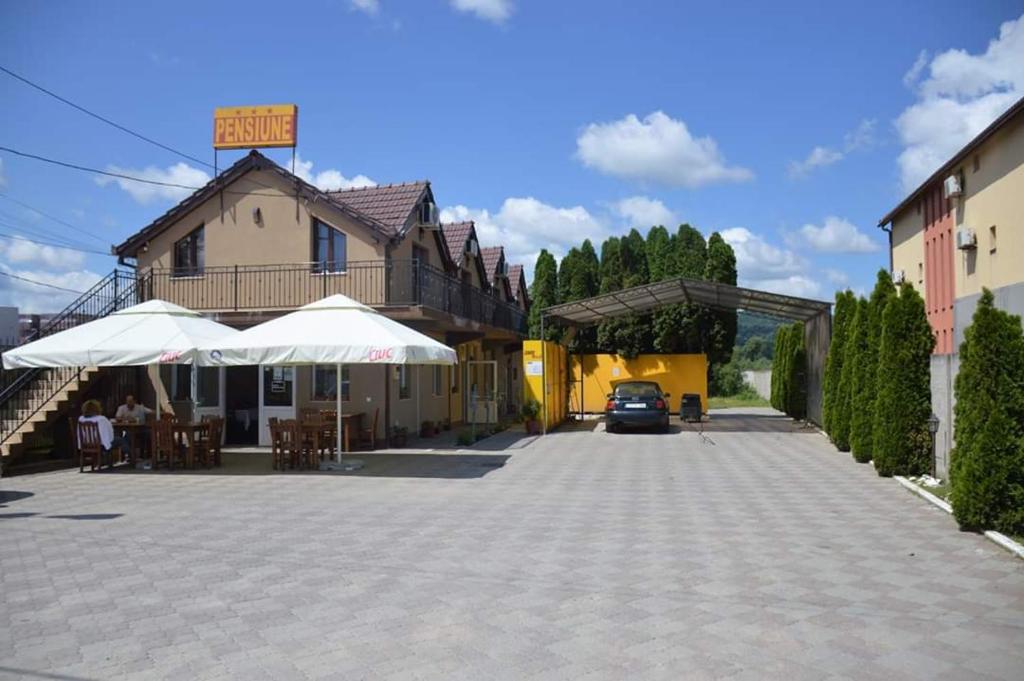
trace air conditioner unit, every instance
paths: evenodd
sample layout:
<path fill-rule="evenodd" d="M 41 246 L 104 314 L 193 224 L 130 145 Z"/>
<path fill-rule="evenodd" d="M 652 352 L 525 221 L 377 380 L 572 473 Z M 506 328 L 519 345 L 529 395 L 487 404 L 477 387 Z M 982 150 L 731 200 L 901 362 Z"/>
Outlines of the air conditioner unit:
<path fill-rule="evenodd" d="M 949 175 L 944 181 L 943 186 L 945 199 L 959 197 L 962 192 L 960 181 L 958 175 Z"/>
<path fill-rule="evenodd" d="M 475 257 L 479 255 L 479 248 L 478 244 L 475 240 L 469 239 L 466 244 L 466 252 Z"/>
<path fill-rule="evenodd" d="M 956 229 L 956 235 L 955 237 L 957 249 L 964 250 L 976 248 L 977 240 L 974 230 L 964 227 Z"/>
<path fill-rule="evenodd" d="M 434 202 L 424 202 L 420 207 L 420 226 L 427 229 L 439 229 L 439 216 L 437 206 Z"/>
<path fill-rule="evenodd" d="M 905 280 L 905 274 L 904 270 L 894 270 L 892 273 L 892 279 L 895 284 L 902 284 Z"/>

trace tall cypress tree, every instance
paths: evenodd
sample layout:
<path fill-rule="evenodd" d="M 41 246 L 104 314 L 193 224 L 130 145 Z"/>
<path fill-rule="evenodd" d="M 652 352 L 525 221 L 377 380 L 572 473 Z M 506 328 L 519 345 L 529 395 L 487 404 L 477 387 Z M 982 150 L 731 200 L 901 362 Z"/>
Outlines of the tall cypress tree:
<path fill-rule="evenodd" d="M 950 481 L 953 510 L 960 527 L 967 529 L 994 529 L 1009 534 L 1024 535 L 1024 335 L 1020 317 L 995 308 L 993 294 L 985 288 L 977 305 L 971 324 L 965 331 L 965 339 L 960 348 L 960 367 L 955 383 L 954 431 L 956 441 L 951 460 Z"/>
<path fill-rule="evenodd" d="M 783 325 L 778 328 L 776 332 L 772 366 L 770 400 L 771 406 L 779 411 L 786 411 L 785 398 L 787 371 L 789 325 Z"/>
<path fill-rule="evenodd" d="M 623 288 L 628 288 L 648 283 L 647 249 L 644 238 L 636 229 L 632 229 L 621 241 L 621 254 L 623 277 Z M 617 353 L 627 358 L 633 358 L 651 349 L 650 315 L 630 315 L 622 319 L 617 331 L 616 340 Z"/>
<path fill-rule="evenodd" d="M 836 396 L 832 406 L 831 419 L 832 430 L 830 434 L 833 442 L 839 451 L 850 451 L 850 439 L 852 415 L 852 398 L 858 364 L 867 342 L 867 328 L 869 312 L 868 303 L 865 299 L 859 297 L 854 304 L 852 316 L 849 322 L 844 345 L 842 366 Z"/>
<path fill-rule="evenodd" d="M 597 295 L 599 290 L 600 274 L 600 265 L 592 244 L 588 238 L 583 243 L 579 249 L 575 271 L 569 286 L 568 295 L 572 296 L 571 300 L 579 300 Z M 594 326 L 578 329 L 573 341 L 573 352 L 590 353 L 596 352 L 597 330 Z"/>
<path fill-rule="evenodd" d="M 621 290 L 623 282 L 623 274 L 621 252 L 621 240 L 617 237 L 609 237 L 602 243 L 599 274 L 600 273 L 599 293 L 603 294 Z M 617 353 L 617 334 L 621 319 L 611 319 L 600 323 L 597 332 L 597 345 L 600 352 L 607 353 Z"/>
<path fill-rule="evenodd" d="M 785 384 L 787 392 L 786 397 L 786 413 L 795 419 L 803 419 L 806 414 L 806 346 L 803 322 L 796 322 L 790 326 L 790 330 L 787 336 L 788 341 L 787 376 Z"/>
<path fill-rule="evenodd" d="M 849 290 L 836 293 L 835 313 L 833 320 L 833 331 L 827 357 L 823 385 L 823 406 L 822 411 L 824 431 L 833 439 L 832 415 L 838 395 L 840 378 L 842 373 L 843 361 L 847 332 L 856 303 L 854 294 Z"/>
<path fill-rule="evenodd" d="M 649 282 L 653 283 L 669 278 L 674 270 L 674 255 L 671 240 L 667 230 L 662 226 L 654 226 L 648 233 L 645 244 L 646 252 Z"/>
<path fill-rule="evenodd" d="M 733 310 L 724 311 L 716 310 L 708 312 L 711 322 L 708 329 L 707 348 L 710 363 L 714 365 L 727 363 L 731 358 L 737 331 L 737 312 Z M 719 233 L 715 232 L 709 238 L 704 278 L 709 281 L 735 285 L 737 281 L 736 257 L 731 246 L 723 239 Z"/>
<path fill-rule="evenodd" d="M 703 308 L 695 305 L 679 304 L 664 307 L 654 313 L 653 326 L 653 346 L 658 353 L 694 353 L 703 351 L 701 325 L 704 320 Z M 670 236 L 669 246 L 671 254 L 665 266 L 665 278 L 680 277 L 703 279 L 707 260 L 707 245 L 701 233 L 688 224 L 678 226 L 677 233 Z"/>
<path fill-rule="evenodd" d="M 881 476 L 922 474 L 931 469 L 931 443 L 927 420 L 931 414 L 930 360 L 934 339 L 926 314 L 924 300 L 909 283 L 903 282 L 898 295 L 890 298 L 883 313 L 876 385 L 878 396 L 874 411 L 872 450 L 876 469 Z"/>
<path fill-rule="evenodd" d="M 530 339 L 541 339 L 541 311 L 545 308 L 558 303 L 558 289 L 557 266 L 555 259 L 546 249 L 542 249 L 538 256 L 534 271 L 534 277 L 530 289 L 531 306 L 529 316 L 529 329 Z M 552 325 L 545 323 L 545 340 L 557 340 L 560 336 L 559 330 Z"/>
<path fill-rule="evenodd" d="M 571 297 L 570 289 L 572 280 L 575 276 L 578 263 L 580 259 L 580 250 L 573 246 L 561 260 L 558 269 L 558 303 L 570 302 L 575 299 Z"/>
<path fill-rule="evenodd" d="M 869 308 L 868 312 L 867 343 L 858 359 L 851 398 L 851 432 L 850 437 L 851 447 L 857 461 L 866 462 L 872 458 L 874 409 L 877 398 L 876 381 L 878 365 L 878 354 L 881 340 L 882 324 L 882 315 L 889 300 L 897 293 L 889 273 L 882 268 L 878 273 L 875 287 L 868 302 Z"/>

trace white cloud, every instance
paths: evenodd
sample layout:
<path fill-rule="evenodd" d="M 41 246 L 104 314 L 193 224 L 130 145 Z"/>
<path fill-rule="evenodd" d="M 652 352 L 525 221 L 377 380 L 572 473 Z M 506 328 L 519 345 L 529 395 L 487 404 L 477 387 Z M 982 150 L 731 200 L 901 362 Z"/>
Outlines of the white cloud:
<path fill-rule="evenodd" d="M 731 245 L 736 255 L 738 273 L 741 278 L 749 281 L 754 280 L 776 279 L 803 273 L 807 267 L 806 261 L 793 251 L 775 246 L 767 242 L 760 236 L 743 227 L 724 229 L 720 233 L 724 240 Z"/>
<path fill-rule="evenodd" d="M 606 174 L 617 177 L 691 188 L 719 182 L 736 182 L 750 180 L 754 176 L 750 170 L 736 166 L 729 166 L 711 136 L 694 138 L 684 122 L 670 117 L 661 111 L 656 111 L 641 120 L 633 113 L 617 121 L 589 124 L 578 137 L 576 157 L 585 165 Z"/>
<path fill-rule="evenodd" d="M 532 272 L 540 248 L 545 248 L 559 258 L 573 246 L 578 246 L 585 238 L 591 238 L 596 250 L 600 248 L 600 243 L 609 233 L 606 225 L 582 206 L 558 207 L 547 204 L 532 197 L 519 198 L 513 197 L 506 199 L 497 213 L 460 205 L 446 207 L 441 212 L 441 221 L 446 222 L 475 220 L 479 240 L 483 246 L 504 246 L 509 263 L 521 263 L 530 279 Z"/>
<path fill-rule="evenodd" d="M 367 176 L 360 174 L 350 178 L 345 176 L 339 171 L 335 169 L 329 169 L 317 173 L 313 173 L 313 162 L 302 159 L 300 155 L 296 155 L 295 175 L 325 191 L 331 191 L 361 187 L 376 186 L 376 182 Z"/>
<path fill-rule="evenodd" d="M 1024 16 L 1000 25 L 999 36 L 991 41 L 984 53 L 973 55 L 962 49 L 951 49 L 935 56 L 927 65 L 928 75 L 922 79 L 926 66 L 917 62 L 927 61 L 927 55 L 919 55 L 918 60 L 905 77 L 905 82 L 917 91 L 918 101 L 903 111 L 894 122 L 904 148 L 898 159 L 904 191 L 911 191 L 1024 94 Z"/>
<path fill-rule="evenodd" d="M 121 178 L 114 178 L 106 176 L 99 176 L 95 180 L 98 185 L 103 186 L 115 183 L 138 203 L 147 204 L 156 200 L 168 200 L 179 201 L 193 193 L 195 189 L 206 184 L 212 178 L 205 171 L 192 167 L 182 161 L 164 169 L 149 165 L 142 169 L 123 168 L 115 165 L 107 165 L 107 171 L 157 182 L 167 183 L 175 186 L 166 186 L 143 183 Z"/>
<path fill-rule="evenodd" d="M 19 239 L 1 239 L 0 244 L 0 259 L 10 264 L 39 264 L 50 268 L 69 269 L 79 267 L 84 263 L 85 255 L 78 251 L 39 244 L 30 241 Z"/>
<path fill-rule="evenodd" d="M 677 217 L 662 201 L 643 196 L 632 196 L 620 200 L 611 205 L 613 212 L 627 221 L 628 226 L 637 228 L 643 231 L 656 225 L 661 225 L 671 228 L 677 223 Z"/>
<path fill-rule="evenodd" d="M 360 11 L 370 15 L 374 15 L 378 13 L 380 8 L 379 0 L 350 0 L 351 9 Z"/>
<path fill-rule="evenodd" d="M 478 18 L 498 24 L 504 23 L 512 14 L 514 6 L 511 0 L 450 0 L 450 5 L 457 11 L 474 14 Z"/>
<path fill-rule="evenodd" d="M 871 253 L 879 250 L 879 245 L 849 221 L 835 216 L 827 216 L 821 226 L 806 223 L 797 233 L 787 237 L 791 246 L 806 245 L 815 251 L 829 253 Z"/>
<path fill-rule="evenodd" d="M 903 82 L 906 87 L 914 87 L 928 63 L 928 54 L 927 50 L 921 50 L 910 69 L 903 75 Z"/>
<path fill-rule="evenodd" d="M 814 170 L 834 164 L 843 159 L 851 152 L 866 148 L 874 144 L 874 138 L 876 123 L 875 119 L 863 119 L 856 128 L 844 134 L 844 142 L 841 150 L 825 146 L 815 146 L 805 159 L 798 161 L 791 161 L 788 166 L 788 173 L 790 177 L 796 178 L 808 176 Z"/>
<path fill-rule="evenodd" d="M 846 286 L 849 282 L 849 277 L 847 273 L 843 271 L 834 269 L 825 269 L 824 272 L 829 282 L 838 286 Z"/>
<path fill-rule="evenodd" d="M 780 294 L 806 298 L 820 298 L 822 289 L 819 283 L 804 275 L 794 275 L 783 278 L 760 280 L 752 287 Z"/>
<path fill-rule="evenodd" d="M 78 294 L 61 291 L 0 275 L 0 305 L 9 305 L 18 307 L 21 313 L 50 313 L 60 311 L 78 297 Z M 9 268 L 5 263 L 0 263 L 0 270 L 14 275 L 76 291 L 86 291 L 101 279 L 101 275 L 85 269 L 72 271 L 26 270 Z"/>

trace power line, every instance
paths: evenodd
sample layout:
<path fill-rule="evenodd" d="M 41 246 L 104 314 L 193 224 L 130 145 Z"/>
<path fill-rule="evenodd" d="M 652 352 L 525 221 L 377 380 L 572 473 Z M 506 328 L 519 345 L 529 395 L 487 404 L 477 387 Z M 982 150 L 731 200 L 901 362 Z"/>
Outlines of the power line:
<path fill-rule="evenodd" d="M 49 228 L 42 225 L 28 225 L 22 220 L 3 211 L 0 211 L 0 225 L 19 232 L 31 234 L 34 237 L 39 236 L 49 240 L 53 240 L 72 247 L 90 248 L 90 245 L 95 243 L 95 240 L 79 240 L 65 236 Z"/>
<path fill-rule="evenodd" d="M 28 279 L 27 276 L 20 276 L 6 272 L 0 269 L 0 276 L 7 276 L 11 279 L 15 279 L 20 282 L 24 282 L 38 286 L 42 286 L 48 289 L 54 289 L 68 293 L 73 293 L 80 296 L 85 295 L 85 291 L 77 291 L 74 289 L 68 289 L 44 282 L 38 282 L 33 279 Z"/>
<path fill-rule="evenodd" d="M 76 231 L 97 239 L 104 239 L 104 237 L 49 214 L 33 206 L 15 198 L 5 193 L 0 193 L 0 198 L 5 199 L 34 212 L 55 222 Z"/>
<path fill-rule="evenodd" d="M 132 130 L 107 118 L 85 108 L 4 67 L 0 65 L 0 70 L 12 77 L 77 110 L 132 136 L 177 155 L 213 169 L 213 165 Z"/>
<path fill-rule="evenodd" d="M 8 233 L 0 232 L 0 238 L 4 238 L 32 243 L 38 245 L 47 246 L 86 253 L 112 257 L 110 253 L 51 242 L 46 242 Z M 0 226 L 4 226 L 10 228 L 10 226 L 0 222 Z"/>

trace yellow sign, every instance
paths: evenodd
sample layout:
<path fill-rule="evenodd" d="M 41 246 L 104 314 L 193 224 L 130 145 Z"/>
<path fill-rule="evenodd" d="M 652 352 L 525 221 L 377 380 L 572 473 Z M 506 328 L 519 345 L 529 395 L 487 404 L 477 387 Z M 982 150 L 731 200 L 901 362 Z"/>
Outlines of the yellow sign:
<path fill-rule="evenodd" d="M 288 104 L 284 105 L 273 105 L 229 107 L 216 108 L 214 118 L 214 149 L 229 149 L 267 147 L 295 147 L 297 142 L 297 105 Z"/>

